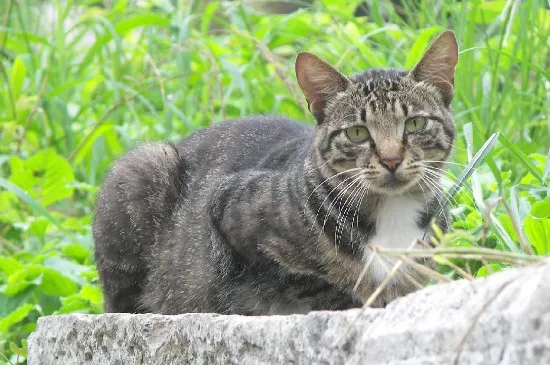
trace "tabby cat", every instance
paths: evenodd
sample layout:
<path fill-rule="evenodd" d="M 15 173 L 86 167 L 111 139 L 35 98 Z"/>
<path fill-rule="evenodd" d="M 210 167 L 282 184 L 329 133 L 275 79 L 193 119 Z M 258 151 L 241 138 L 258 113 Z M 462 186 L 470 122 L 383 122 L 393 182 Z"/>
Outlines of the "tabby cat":
<path fill-rule="evenodd" d="M 407 248 L 427 232 L 426 241 L 430 236 L 430 222 L 434 220 L 446 230 L 446 214 L 438 214 L 441 197 L 440 177 L 453 145 L 455 129 L 450 103 L 453 96 L 455 67 L 458 59 L 458 47 L 453 33 L 445 30 L 431 45 L 418 64 L 409 72 L 390 69 L 369 70 L 348 78 L 311 53 L 300 53 L 295 62 L 296 77 L 316 121 L 316 127 L 279 117 L 258 116 L 223 122 L 197 132 L 175 145 L 167 142 L 145 143 L 120 158 L 107 176 L 98 199 L 93 227 L 96 259 L 104 292 L 106 312 L 150 312 L 168 314 L 195 312 L 254 315 L 304 313 L 313 310 L 338 310 L 361 306 L 386 276 L 395 261 L 376 253 L 373 247 Z M 423 278 L 409 266 L 403 266 L 381 293 L 375 305 L 382 305 L 414 290 Z M 363 280 L 353 289 L 364 267 L 368 267 Z"/>

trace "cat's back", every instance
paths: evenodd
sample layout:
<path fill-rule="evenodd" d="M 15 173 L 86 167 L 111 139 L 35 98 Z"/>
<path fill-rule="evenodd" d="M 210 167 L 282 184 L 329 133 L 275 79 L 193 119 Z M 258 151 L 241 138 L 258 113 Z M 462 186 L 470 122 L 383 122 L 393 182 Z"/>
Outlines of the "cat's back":
<path fill-rule="evenodd" d="M 189 166 L 195 173 L 216 171 L 224 174 L 251 169 L 266 169 L 274 170 L 285 169 L 298 162 L 304 160 L 314 139 L 314 128 L 309 125 L 281 117 L 265 116 L 257 116 L 222 122 L 196 132 L 177 144 L 180 155 L 184 156 Z"/>

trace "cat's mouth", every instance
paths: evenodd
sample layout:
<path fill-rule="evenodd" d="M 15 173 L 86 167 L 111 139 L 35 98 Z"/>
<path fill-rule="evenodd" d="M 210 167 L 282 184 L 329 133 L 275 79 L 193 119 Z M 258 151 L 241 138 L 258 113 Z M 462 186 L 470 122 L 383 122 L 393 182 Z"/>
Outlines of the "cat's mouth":
<path fill-rule="evenodd" d="M 375 190 L 379 190 L 379 192 L 389 195 L 394 195 L 401 194 L 405 192 L 416 182 L 416 178 L 406 178 L 395 175 L 392 174 L 381 179 L 376 185 Z"/>

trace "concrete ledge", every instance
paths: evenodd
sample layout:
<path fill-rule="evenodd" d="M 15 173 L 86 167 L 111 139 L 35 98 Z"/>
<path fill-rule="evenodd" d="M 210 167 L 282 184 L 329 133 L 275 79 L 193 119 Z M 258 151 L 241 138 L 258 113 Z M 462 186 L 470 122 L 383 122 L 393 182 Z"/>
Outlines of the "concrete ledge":
<path fill-rule="evenodd" d="M 210 314 L 189 314 L 174 316 L 118 314 L 48 316 L 39 319 L 37 330 L 29 339 L 28 365 L 49 364 L 271 364 L 408 364 L 484 364 L 550 364 L 550 260 L 545 265 L 535 266 L 498 273 L 487 278 L 473 281 L 461 281 L 430 287 L 393 302 L 385 309 L 352 310 L 341 312 L 315 312 L 305 315 L 258 317 L 226 316 Z"/>

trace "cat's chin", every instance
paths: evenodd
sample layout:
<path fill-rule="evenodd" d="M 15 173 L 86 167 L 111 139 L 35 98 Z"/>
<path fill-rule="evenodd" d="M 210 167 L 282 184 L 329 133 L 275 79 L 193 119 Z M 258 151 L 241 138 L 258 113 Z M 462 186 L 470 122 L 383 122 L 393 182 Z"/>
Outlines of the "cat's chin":
<path fill-rule="evenodd" d="M 385 195 L 401 195 L 409 191 L 416 183 L 416 179 L 412 180 L 403 180 L 394 178 L 390 178 L 383 181 L 378 184 L 372 184 L 370 189 L 380 194 Z"/>

